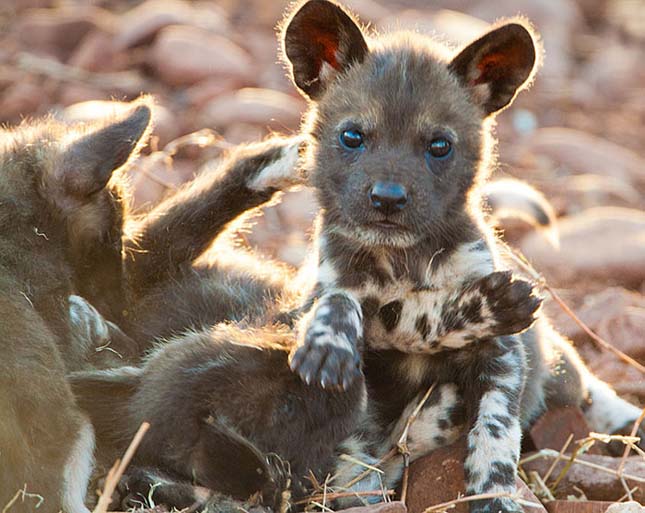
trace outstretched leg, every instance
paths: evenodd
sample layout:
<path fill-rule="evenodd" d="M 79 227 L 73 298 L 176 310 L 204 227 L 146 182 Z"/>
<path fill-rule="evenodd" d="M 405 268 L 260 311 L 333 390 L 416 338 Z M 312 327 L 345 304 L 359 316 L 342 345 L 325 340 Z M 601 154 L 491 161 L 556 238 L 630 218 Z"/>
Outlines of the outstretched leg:
<path fill-rule="evenodd" d="M 300 182 L 298 166 L 300 148 L 304 141 L 301 137 L 285 138 L 273 137 L 265 141 L 236 148 L 213 170 L 207 170 L 195 180 L 128 227 L 128 236 L 125 241 L 125 247 L 128 254 L 125 265 L 130 292 L 136 297 L 141 297 L 153 286 L 176 275 L 180 270 L 187 267 L 208 248 L 212 241 L 227 225 L 241 214 L 270 200 L 277 191 Z"/>

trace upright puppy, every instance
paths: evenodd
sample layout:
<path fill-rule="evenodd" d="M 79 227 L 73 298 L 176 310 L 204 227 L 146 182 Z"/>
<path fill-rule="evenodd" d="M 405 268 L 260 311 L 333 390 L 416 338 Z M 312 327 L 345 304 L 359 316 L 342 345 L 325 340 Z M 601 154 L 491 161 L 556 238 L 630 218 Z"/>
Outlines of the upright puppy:
<path fill-rule="evenodd" d="M 368 390 L 371 447 L 381 454 L 390 449 L 408 414 L 432 384 L 437 385 L 412 433 L 413 458 L 438 447 L 464 431 L 468 432 L 467 493 L 513 493 L 522 431 L 548 406 L 556 404 L 585 405 L 592 428 L 610 432 L 620 430 L 638 417 L 638 409 L 624 402 L 585 368 L 571 347 L 540 319 L 536 327 L 519 336 L 507 336 L 530 327 L 539 303 L 526 282 L 513 280 L 499 254 L 493 233 L 483 220 L 480 187 L 491 171 L 489 122 L 533 77 L 539 52 L 534 33 L 522 19 L 500 24 L 455 54 L 420 34 L 404 33 L 368 38 L 348 13 L 329 0 L 310 0 L 296 8 L 284 23 L 284 53 L 296 85 L 311 102 L 305 130 L 311 137 L 308 175 L 320 202 L 318 278 L 300 327 L 300 347 L 291 358 L 291 366 L 306 382 L 328 387 L 348 386 L 359 374 L 360 352 Z M 519 504 L 507 497 L 471 502 L 473 512 L 521 512 Z"/>

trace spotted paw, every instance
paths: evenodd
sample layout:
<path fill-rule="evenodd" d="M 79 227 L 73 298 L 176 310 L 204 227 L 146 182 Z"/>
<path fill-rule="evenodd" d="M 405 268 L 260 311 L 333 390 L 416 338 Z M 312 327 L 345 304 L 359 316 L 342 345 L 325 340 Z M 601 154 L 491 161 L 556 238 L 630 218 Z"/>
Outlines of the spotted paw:
<path fill-rule="evenodd" d="M 494 336 L 509 335 L 521 332 L 529 328 L 535 321 L 537 317 L 537 312 L 542 302 L 542 298 L 535 294 L 533 286 L 530 282 L 519 279 L 514 279 L 511 270 L 492 273 L 478 280 L 477 285 L 484 298 L 487 309 L 493 318 L 492 328 Z"/>
<path fill-rule="evenodd" d="M 318 385 L 325 389 L 340 388 L 347 390 L 350 386 L 361 374 L 359 356 L 358 352 L 343 334 L 325 333 L 307 333 L 304 344 L 298 348 L 292 356 L 290 362 L 290 366 L 293 372 L 297 373 L 305 383 Z"/>
<path fill-rule="evenodd" d="M 470 504 L 470 513 L 523 513 L 524 511 L 522 507 L 515 501 L 509 498 L 503 497 L 505 498 L 498 498 L 472 501 Z"/>

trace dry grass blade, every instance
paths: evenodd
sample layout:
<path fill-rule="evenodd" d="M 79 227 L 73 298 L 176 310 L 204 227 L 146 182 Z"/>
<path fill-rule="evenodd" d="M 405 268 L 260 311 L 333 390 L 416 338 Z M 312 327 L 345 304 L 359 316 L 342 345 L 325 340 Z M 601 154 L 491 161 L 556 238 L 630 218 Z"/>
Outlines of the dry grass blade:
<path fill-rule="evenodd" d="M 24 502 L 25 498 L 32 498 L 37 500 L 37 502 L 33 509 L 39 508 L 44 501 L 43 497 L 37 494 L 26 492 L 27 487 L 26 483 L 23 488 L 17 491 L 16 493 L 10 500 L 3 508 L 0 513 L 8 513 L 11 508 L 15 505 L 18 499 L 22 498 L 22 502 Z"/>
<path fill-rule="evenodd" d="M 112 496 L 117 485 L 140 443 L 150 426 L 148 422 L 143 422 L 136 433 L 121 460 L 117 460 L 109 472 L 101 495 L 93 512 L 94 513 L 107 513 L 110 504 L 112 500 Z"/>
<path fill-rule="evenodd" d="M 571 459 L 571 455 L 563 454 L 561 455 L 553 449 L 543 449 L 538 452 L 520 460 L 519 464 L 522 465 L 540 458 L 554 458 L 559 461 Z M 607 473 L 612 474 L 618 478 L 619 477 L 616 469 L 611 468 L 588 461 L 579 459 L 576 459 L 574 463 Z M 645 483 L 645 477 L 641 477 L 630 474 L 623 474 L 624 478 L 639 483 Z"/>
<path fill-rule="evenodd" d="M 409 465 L 410 453 L 407 444 L 407 440 L 410 428 L 417 418 L 420 412 L 435 388 L 434 382 L 428 389 L 407 420 L 403 431 L 398 441 L 396 446 L 398 450 L 403 457 L 404 461 L 404 466 L 401 487 L 401 495 L 400 499 L 403 504 L 406 504 L 409 475 Z"/>
<path fill-rule="evenodd" d="M 499 498 L 507 498 L 512 499 L 524 506 L 534 508 L 543 508 L 541 504 L 521 499 L 517 495 L 501 492 L 497 493 L 489 493 L 467 496 L 460 497 L 451 501 L 446 502 L 431 506 L 425 509 L 423 513 L 436 513 L 448 510 L 453 508 L 459 504 L 466 503 L 479 500 L 483 500 Z"/>
<path fill-rule="evenodd" d="M 312 503 L 319 501 L 333 500 L 338 498 L 372 496 L 382 496 L 384 495 L 391 496 L 395 494 L 395 490 L 374 490 L 370 491 L 357 491 L 335 492 L 311 496 L 293 503 L 296 505 Z"/>
<path fill-rule="evenodd" d="M 592 340 L 600 349 L 609 351 L 616 355 L 621 360 L 645 374 L 645 367 L 633 358 L 618 349 L 592 331 L 570 308 L 548 284 L 545 278 L 530 264 L 526 258 L 520 251 L 505 245 L 506 250 L 516 263 L 532 277 L 543 289 L 547 291 L 556 302 Z"/>
<path fill-rule="evenodd" d="M 541 496 L 548 500 L 556 500 L 551 491 L 545 483 L 546 479 L 544 479 L 535 471 L 531 471 L 530 474 L 531 481 L 535 484 Z"/>
<path fill-rule="evenodd" d="M 624 451 L 617 471 L 619 475 L 622 475 L 624 469 L 625 463 L 630 451 L 634 444 L 633 443 L 626 443 Z M 645 418 L 645 409 L 643 409 L 640 415 L 633 425 L 632 429 L 630 433 L 630 437 L 635 437 L 641 424 Z"/>
<path fill-rule="evenodd" d="M 566 441 L 560 450 L 558 458 L 554 460 L 554 461 L 547 471 L 547 472 L 543 478 L 543 481 L 546 483 L 550 477 L 554 470 L 557 465 L 557 463 L 562 456 L 566 451 L 570 444 L 573 439 L 573 434 L 570 434 Z"/>

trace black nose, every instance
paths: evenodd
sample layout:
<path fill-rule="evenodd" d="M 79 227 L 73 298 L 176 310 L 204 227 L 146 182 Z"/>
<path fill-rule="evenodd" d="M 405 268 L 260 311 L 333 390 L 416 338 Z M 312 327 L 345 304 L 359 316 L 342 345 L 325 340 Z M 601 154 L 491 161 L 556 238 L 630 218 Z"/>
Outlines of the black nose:
<path fill-rule="evenodd" d="M 370 200 L 373 207 L 386 215 L 394 214 L 404 208 L 408 201 L 407 191 L 404 186 L 397 183 L 389 182 L 379 182 L 374 184 L 369 194 Z"/>

